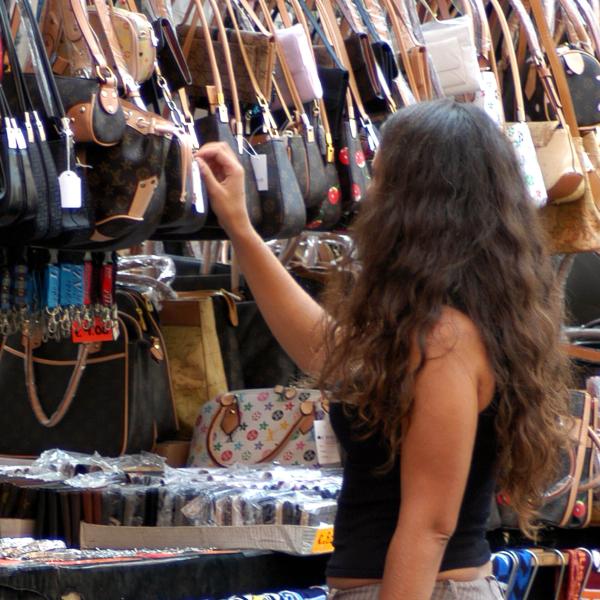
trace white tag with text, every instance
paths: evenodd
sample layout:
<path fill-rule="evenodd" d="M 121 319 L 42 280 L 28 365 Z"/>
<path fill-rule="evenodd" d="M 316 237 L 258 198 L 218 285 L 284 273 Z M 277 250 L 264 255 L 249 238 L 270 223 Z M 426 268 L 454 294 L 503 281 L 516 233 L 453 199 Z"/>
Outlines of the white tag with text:
<path fill-rule="evenodd" d="M 267 156 L 265 155 L 259 154 L 250 156 L 258 191 L 268 191 L 269 187 L 267 165 Z"/>
<path fill-rule="evenodd" d="M 61 208 L 82 208 L 82 200 L 81 179 L 76 173 L 68 169 L 59 175 L 59 183 L 61 203 Z"/>
<path fill-rule="evenodd" d="M 314 427 L 316 447 L 318 461 L 320 465 L 326 465 L 341 464 L 341 459 L 336 436 L 331 426 L 329 419 L 327 418 L 321 420 L 314 420 Z"/>

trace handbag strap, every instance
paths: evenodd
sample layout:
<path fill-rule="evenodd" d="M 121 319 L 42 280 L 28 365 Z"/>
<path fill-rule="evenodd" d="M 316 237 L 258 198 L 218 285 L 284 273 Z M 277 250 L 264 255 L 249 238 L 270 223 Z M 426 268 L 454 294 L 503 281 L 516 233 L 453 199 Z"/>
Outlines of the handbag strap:
<path fill-rule="evenodd" d="M 333 45 L 349 72 L 349 86 L 350 88 L 348 101 L 349 117 L 351 129 L 356 126 L 353 122 L 353 109 L 351 105 L 353 100 L 357 107 L 362 127 L 364 128 L 367 133 L 369 145 L 373 151 L 379 146 L 379 140 L 374 128 L 362 101 L 360 94 L 351 64 L 342 36 L 339 26 L 335 18 L 332 5 L 329 1 L 315 0 L 323 22 L 329 30 Z M 357 132 L 353 130 L 352 135 L 356 138 Z"/>
<path fill-rule="evenodd" d="M 236 76 L 231 55 L 231 50 L 228 37 L 219 8 L 215 0 L 209 0 L 217 26 L 225 60 L 227 73 L 232 97 L 231 101 L 234 112 L 234 122 L 235 135 L 237 142 L 239 155 L 243 154 L 244 148 L 243 122 L 241 113 L 239 95 L 236 80 Z"/>
<path fill-rule="evenodd" d="M 518 122 L 524 123 L 526 121 L 524 99 L 518 63 L 510 32 L 509 26 L 502 8 L 498 0 L 490 0 L 490 3 L 494 10 L 504 38 L 507 42 L 506 46 L 509 62 L 509 66 L 513 82 L 514 91 L 517 108 L 517 112 L 516 117 Z"/>
<path fill-rule="evenodd" d="M 400 16 L 392 0 L 381 0 L 386 8 L 399 51 L 400 57 L 405 71 L 408 84 L 412 93 L 417 101 L 426 99 L 420 97 L 419 88 L 413 68 L 412 62 L 409 55 L 409 50 L 407 44 L 407 39 L 413 39 L 411 34 L 404 21 Z"/>
<path fill-rule="evenodd" d="M 466 4 L 471 7 L 471 11 L 477 34 L 476 41 L 480 55 L 489 65 L 492 60 L 492 44 L 490 28 L 483 0 L 466 0 Z"/>
<path fill-rule="evenodd" d="M 567 27 L 571 26 L 572 30 L 572 37 L 574 37 L 574 42 L 578 44 L 582 49 L 591 54 L 594 54 L 594 48 L 591 40 L 586 30 L 585 25 L 578 7 L 574 0 L 559 0 L 562 8 L 567 18 Z"/>
<path fill-rule="evenodd" d="M 541 0 L 530 0 L 531 7 L 534 19 L 536 24 L 550 64 L 550 69 L 556 84 L 558 96 L 564 112 L 564 116 L 573 137 L 580 137 L 580 134 L 571 94 L 569 89 L 564 69 L 559 59 L 555 43 L 549 29 L 545 16 Z M 520 0 L 510 0 L 513 6 L 520 4 Z"/>
<path fill-rule="evenodd" d="M 320 98 L 315 104 L 315 110 L 318 110 L 318 115 L 321 120 L 324 133 L 326 147 L 325 151 L 326 163 L 333 163 L 335 160 L 335 153 L 329 120 L 325 103 L 324 98 Z M 316 63 L 315 51 L 311 41 L 310 31 L 306 17 L 308 16 L 301 4 L 302 1 L 307 10 L 309 10 L 303 0 L 290 0 L 292 6 L 298 21 L 302 26 L 309 43 L 309 49 Z M 283 14 L 287 15 L 287 11 L 285 5 L 285 0 L 277 0 L 277 4 L 283 19 Z M 310 15 L 317 26 L 320 28 L 314 17 L 313 13 L 309 11 Z M 334 51 L 335 60 L 339 60 Z M 324 35 L 321 30 L 321 35 Z M 329 44 L 328 40 L 324 39 Z"/>
<path fill-rule="evenodd" d="M 14 42 L 11 29 L 9 16 L 5 4 L 0 4 L 0 57 L 4 58 L 4 53 L 1 43 L 6 48 L 6 52 L 8 59 L 8 65 L 10 69 L 10 75 L 12 76 L 16 92 L 19 111 L 24 113 L 32 107 L 32 103 L 23 80 L 23 75 Z M 2 67 L 4 61 L 0 60 Z M 3 82 L 0 77 L 0 84 Z"/>
<path fill-rule="evenodd" d="M 391 39 L 390 32 L 387 25 L 387 19 L 386 14 L 378 0 L 364 0 L 365 9 L 369 16 L 370 21 L 379 38 L 391 44 Z"/>
<path fill-rule="evenodd" d="M 296 2 L 312 26 L 314 33 L 318 36 L 327 52 L 335 65 L 338 69 L 347 70 L 340 60 L 338 55 L 326 35 L 313 12 L 308 6 L 304 0 L 292 0 L 292 2 Z"/>
<path fill-rule="evenodd" d="M 105 84 L 111 84 L 116 88 L 116 82 L 115 77 L 107 62 L 104 52 L 95 33 L 90 24 L 85 2 L 85 0 L 60 0 L 59 5 L 61 9 L 66 28 L 70 28 L 81 31 L 83 43 L 96 65 L 95 73 L 98 79 Z M 75 45 L 79 45 L 78 41 Z"/>
<path fill-rule="evenodd" d="M 528 11 L 521 0 L 509 0 L 510 4 L 517 15 L 521 27 L 521 31 L 525 36 L 531 57 L 541 84 L 548 99 L 562 124 L 566 123 L 569 127 L 571 135 L 576 138 L 579 135 L 578 130 L 573 131 L 571 123 L 567 117 L 566 110 L 560 90 L 557 90 L 558 82 L 553 77 L 553 72 L 547 66 L 537 33 Z M 512 38 L 508 38 L 506 46 L 511 42 Z"/>
<path fill-rule="evenodd" d="M 34 78 L 39 91 L 44 110 L 47 117 L 53 120 L 56 127 L 62 130 L 64 135 L 72 135 L 69 126 L 69 121 L 66 117 L 63 103 L 46 53 L 41 34 L 31 7 L 29 0 L 17 0 L 15 7 L 21 16 L 26 33 L 27 41 L 32 59 Z M 2 10 L 6 10 L 5 3 L 2 3 Z M 10 40 L 7 35 L 6 44 Z"/>
<path fill-rule="evenodd" d="M 207 86 L 207 92 L 212 113 L 216 112 L 221 122 L 228 123 L 228 113 L 224 95 L 221 77 L 210 29 L 203 6 L 200 0 L 191 0 L 188 13 L 193 12 L 193 18 L 182 48 L 184 56 L 187 60 L 191 51 L 197 25 L 200 20 L 205 41 L 209 64 L 211 69 L 213 86 Z"/>
<path fill-rule="evenodd" d="M 576 3 L 588 29 L 591 39 L 593 47 L 593 53 L 595 54 L 596 58 L 600 60 L 600 25 L 589 3 L 585 0 L 575 0 Z"/>
<path fill-rule="evenodd" d="M 106 0 L 91 0 L 96 10 L 101 29 L 107 41 L 107 48 L 120 80 L 125 90 L 127 96 L 142 109 L 146 108 L 140 98 L 140 90 L 139 86 L 129 72 L 113 23 L 114 15 L 114 8 L 111 3 Z"/>
<path fill-rule="evenodd" d="M 41 425 L 47 428 L 51 428 L 56 426 L 63 420 L 72 404 L 79 387 L 86 366 L 89 353 L 89 344 L 80 344 L 78 351 L 77 362 L 74 368 L 64 395 L 55 412 L 48 416 L 41 404 L 38 395 L 35 375 L 32 343 L 30 337 L 26 335 L 25 340 L 25 379 L 28 396 L 31 407 L 36 418 Z"/>
<path fill-rule="evenodd" d="M 233 26 L 243 60 L 246 69 L 259 106 L 262 112 L 265 126 L 270 136 L 274 138 L 279 137 L 277 126 L 270 112 L 268 101 L 256 78 L 253 68 L 248 56 L 247 51 L 241 32 L 235 11 L 230 0 L 225 0 L 226 7 Z M 268 31 L 262 28 L 264 33 L 271 35 Z M 245 0 L 241 0 L 242 6 Z"/>

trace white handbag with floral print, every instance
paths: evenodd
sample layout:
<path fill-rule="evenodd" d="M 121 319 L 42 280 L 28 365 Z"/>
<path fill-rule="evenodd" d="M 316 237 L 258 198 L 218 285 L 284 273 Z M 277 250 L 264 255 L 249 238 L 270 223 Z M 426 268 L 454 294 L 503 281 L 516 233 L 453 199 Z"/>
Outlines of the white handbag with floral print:
<path fill-rule="evenodd" d="M 329 423 L 328 400 L 317 390 L 278 386 L 272 389 L 257 389 L 236 391 L 220 395 L 203 406 L 196 421 L 188 465 L 196 467 L 230 466 L 236 464 L 254 465 L 261 463 L 277 462 L 284 465 L 326 466 L 319 463 L 319 457 L 329 465 L 339 461 L 330 461 L 331 452 L 317 452 L 316 429 L 321 442 L 330 448 L 332 440 L 321 439 L 333 436 Z"/>

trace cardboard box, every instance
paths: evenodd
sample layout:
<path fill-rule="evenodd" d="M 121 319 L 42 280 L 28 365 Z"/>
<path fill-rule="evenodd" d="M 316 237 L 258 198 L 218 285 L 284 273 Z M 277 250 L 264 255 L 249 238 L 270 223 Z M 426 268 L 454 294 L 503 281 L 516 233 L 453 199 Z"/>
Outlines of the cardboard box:
<path fill-rule="evenodd" d="M 332 551 L 333 528 L 329 526 L 323 527 L 313 527 L 289 525 L 273 525 L 205 527 L 182 526 L 176 527 L 141 527 L 97 525 L 81 522 L 80 537 L 81 548 L 106 548 L 121 549 L 148 548 L 155 549 L 181 547 L 192 547 L 204 549 L 212 548 L 220 550 L 238 550 L 259 549 L 283 552 L 300 555 L 322 554 Z"/>
<path fill-rule="evenodd" d="M 0 521 L 0 538 L 7 538 L 34 537 L 35 521 L 26 519 L 14 519 L 2 518 Z"/>

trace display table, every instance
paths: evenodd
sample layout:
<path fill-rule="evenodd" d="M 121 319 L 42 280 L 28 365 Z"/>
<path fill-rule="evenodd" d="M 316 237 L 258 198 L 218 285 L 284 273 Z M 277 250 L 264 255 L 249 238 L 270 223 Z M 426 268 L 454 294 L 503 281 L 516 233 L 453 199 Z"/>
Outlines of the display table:
<path fill-rule="evenodd" d="M 6 561 L 0 561 L 0 600 L 32 600 L 37 598 L 79 600 L 195 600 L 211 598 L 225 598 L 234 594 L 251 593 L 308 587 L 323 584 L 327 555 L 303 557 L 260 551 L 248 551 L 225 554 L 194 554 L 168 559 L 145 559 L 141 561 L 76 565 L 52 565 L 26 564 L 12 565 Z M 15 589 L 29 591 L 17 593 Z"/>

